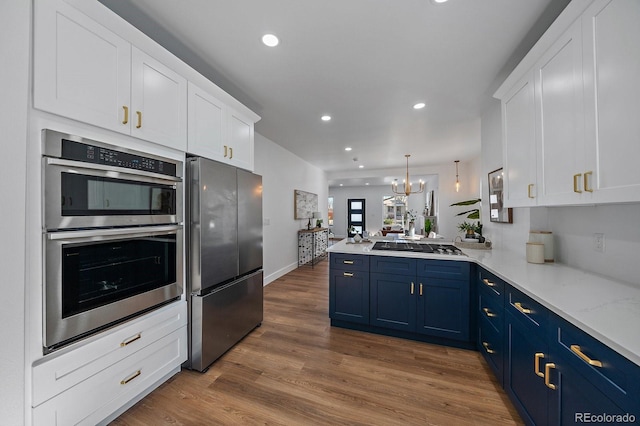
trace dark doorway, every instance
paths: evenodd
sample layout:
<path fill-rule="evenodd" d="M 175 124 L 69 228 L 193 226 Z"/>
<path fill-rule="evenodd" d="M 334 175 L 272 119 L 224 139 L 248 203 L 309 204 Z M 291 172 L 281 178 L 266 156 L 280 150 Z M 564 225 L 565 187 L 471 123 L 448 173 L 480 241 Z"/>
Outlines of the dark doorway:
<path fill-rule="evenodd" d="M 350 237 L 354 236 L 356 232 L 361 235 L 366 228 L 365 217 L 365 199 L 347 199 L 348 207 L 347 211 L 348 215 L 347 222 L 348 232 L 348 236 Z"/>

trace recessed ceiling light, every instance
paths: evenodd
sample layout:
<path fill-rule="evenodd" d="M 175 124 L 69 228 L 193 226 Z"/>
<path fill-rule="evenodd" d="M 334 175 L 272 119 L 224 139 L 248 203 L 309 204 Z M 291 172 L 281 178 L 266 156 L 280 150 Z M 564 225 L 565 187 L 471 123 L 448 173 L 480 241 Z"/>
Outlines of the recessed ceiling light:
<path fill-rule="evenodd" d="M 342 183 L 338 185 L 341 187 L 344 185 Z"/>
<path fill-rule="evenodd" d="M 345 151 L 350 151 L 353 149 L 350 147 L 345 147 Z"/>
<path fill-rule="evenodd" d="M 278 37 L 272 34 L 266 34 L 262 37 L 262 41 L 266 46 L 270 47 L 274 47 L 278 45 L 279 41 Z"/>
<path fill-rule="evenodd" d="M 331 116 L 327 115 L 323 115 L 321 118 L 322 121 L 329 121 L 331 120 Z"/>
<path fill-rule="evenodd" d="M 367 186 L 371 184 L 368 182 L 365 183 L 366 187 Z"/>
<path fill-rule="evenodd" d="M 364 165 L 359 165 L 358 167 L 361 169 L 362 168 L 364 168 Z"/>
<path fill-rule="evenodd" d="M 435 3 L 444 3 L 449 0 L 431 0 Z"/>
<path fill-rule="evenodd" d="M 427 105 L 423 102 L 419 102 L 419 103 L 414 104 L 413 108 L 417 110 L 420 109 L 424 108 Z"/>

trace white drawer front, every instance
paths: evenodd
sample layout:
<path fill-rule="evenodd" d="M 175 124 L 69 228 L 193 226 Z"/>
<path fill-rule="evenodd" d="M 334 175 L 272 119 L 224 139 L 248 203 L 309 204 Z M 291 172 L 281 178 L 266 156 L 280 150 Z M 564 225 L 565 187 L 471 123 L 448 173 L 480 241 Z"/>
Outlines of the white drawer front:
<path fill-rule="evenodd" d="M 33 424 L 37 426 L 44 425 L 94 425 L 104 419 L 178 367 L 186 360 L 187 331 L 185 326 L 106 369 L 33 409 Z"/>
<path fill-rule="evenodd" d="M 138 319 L 109 331 L 105 331 L 104 336 L 87 343 L 80 342 L 42 359 L 42 363 L 37 363 L 33 368 L 33 397 L 32 406 L 35 407 L 71 387 L 94 376 L 110 366 L 131 355 L 187 324 L 186 302 L 180 301 L 146 315 Z"/>

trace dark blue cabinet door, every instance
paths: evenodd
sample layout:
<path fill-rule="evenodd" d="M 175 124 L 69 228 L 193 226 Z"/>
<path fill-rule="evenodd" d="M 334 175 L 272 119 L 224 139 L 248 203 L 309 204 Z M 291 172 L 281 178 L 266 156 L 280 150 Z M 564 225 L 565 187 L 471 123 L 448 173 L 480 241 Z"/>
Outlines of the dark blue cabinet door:
<path fill-rule="evenodd" d="M 469 341 L 469 281 L 419 277 L 417 296 L 417 332 L 428 335 L 464 341 Z"/>
<path fill-rule="evenodd" d="M 639 421 L 638 413 L 629 413 L 621 408 L 613 401 L 574 369 L 562 358 L 554 358 L 554 368 L 550 370 L 549 381 L 556 389 L 550 391 L 549 412 L 550 419 L 548 424 L 567 425 L 590 423 L 605 423 L 614 424 L 629 423 L 629 420 L 622 421 L 624 415 L 634 415 L 635 419 Z M 604 414 L 612 417 L 599 421 L 593 417 Z"/>
<path fill-rule="evenodd" d="M 539 330 L 535 330 L 531 327 L 526 326 L 514 317 L 510 312 L 506 314 L 507 325 L 506 329 L 507 347 L 507 357 L 505 369 L 505 390 L 520 413 L 524 421 L 528 424 L 544 425 L 548 424 L 548 393 L 549 389 L 545 384 L 544 377 L 540 377 L 537 373 L 544 374 L 545 365 L 550 362 L 546 334 Z M 538 354 L 538 368 L 536 371 L 536 354 Z"/>
<path fill-rule="evenodd" d="M 417 289 L 414 278 L 400 275 L 370 273 L 371 285 L 370 310 L 370 325 L 392 329 L 408 331 L 415 331 L 416 325 L 415 321 L 416 313 L 416 301 L 415 296 Z"/>
<path fill-rule="evenodd" d="M 369 275 L 368 271 L 350 271 L 331 269 L 330 274 L 330 304 L 329 308 L 330 318 L 334 319 L 363 324 L 369 324 Z"/>

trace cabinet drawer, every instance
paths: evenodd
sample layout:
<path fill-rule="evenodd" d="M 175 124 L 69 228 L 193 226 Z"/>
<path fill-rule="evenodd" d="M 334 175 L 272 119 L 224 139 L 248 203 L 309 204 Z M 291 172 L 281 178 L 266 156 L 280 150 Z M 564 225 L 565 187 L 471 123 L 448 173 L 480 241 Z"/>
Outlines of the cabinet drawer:
<path fill-rule="evenodd" d="M 32 403 L 34 407 L 69 388 L 99 373 L 115 363 L 129 356 L 187 324 L 186 302 L 176 302 L 116 328 L 112 331 L 105 331 L 105 336 L 101 336 L 90 342 L 79 342 L 37 361 L 32 370 L 33 390 L 33 399 Z"/>
<path fill-rule="evenodd" d="M 479 318 L 484 318 L 490 326 L 492 326 L 496 332 L 501 333 L 503 332 L 504 324 L 504 310 L 501 299 L 496 298 L 492 290 L 483 288 L 483 284 L 480 284 L 480 289 L 478 293 L 478 306 Z"/>
<path fill-rule="evenodd" d="M 346 270 L 355 271 L 369 271 L 369 256 L 365 255 L 358 255 L 339 253 L 330 253 L 330 267 L 334 269 Z"/>
<path fill-rule="evenodd" d="M 148 346 L 60 394 L 35 408 L 33 412 L 33 425 L 95 425 L 143 392 L 153 386 L 177 368 L 186 360 L 187 334 L 186 325 L 167 336 L 152 343 Z"/>
<path fill-rule="evenodd" d="M 549 311 L 544 307 L 530 297 L 510 286 L 507 286 L 506 293 L 506 310 L 512 313 L 513 316 L 523 322 L 523 324 L 544 330 L 548 330 L 548 321 Z"/>
<path fill-rule="evenodd" d="M 416 259 L 412 259 L 399 257 L 385 256 L 371 256 L 370 265 L 370 269 L 372 273 L 376 272 L 378 273 L 395 274 L 412 276 L 416 276 Z"/>
<path fill-rule="evenodd" d="M 640 402 L 640 367 L 630 361 L 596 339 L 562 319 L 554 316 L 555 320 L 553 329 L 555 344 L 558 348 L 558 354 L 590 382 L 622 407 L 629 409 Z M 640 409 L 637 405 L 634 409 Z"/>
<path fill-rule="evenodd" d="M 417 261 L 417 275 L 420 276 L 432 278 L 437 278 L 461 280 L 469 280 L 471 264 L 465 261 L 443 260 L 427 260 L 421 259 Z"/>
<path fill-rule="evenodd" d="M 480 284 L 479 288 L 484 288 L 488 289 L 498 298 L 503 300 L 505 288 L 505 284 L 503 280 L 500 279 L 493 274 L 487 271 L 482 268 L 479 268 L 478 277 Z"/>
<path fill-rule="evenodd" d="M 504 344 L 503 335 L 495 330 L 495 329 L 485 318 L 480 318 L 478 332 L 478 349 L 494 372 L 500 384 L 503 385 Z"/>

